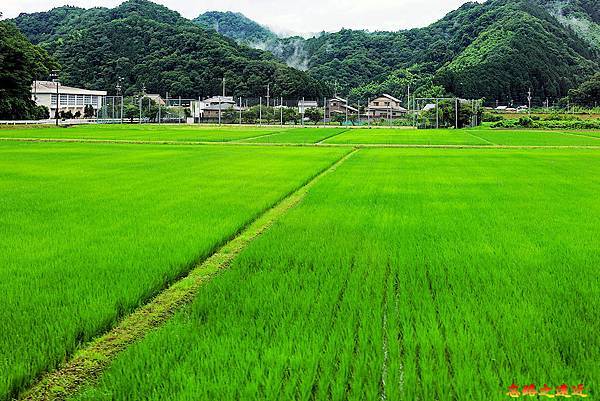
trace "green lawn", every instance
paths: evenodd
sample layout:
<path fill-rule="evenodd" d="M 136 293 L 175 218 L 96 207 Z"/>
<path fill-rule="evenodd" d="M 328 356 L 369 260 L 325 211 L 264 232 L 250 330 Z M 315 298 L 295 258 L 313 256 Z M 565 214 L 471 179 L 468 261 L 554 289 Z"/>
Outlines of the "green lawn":
<path fill-rule="evenodd" d="M 248 247 L 230 269 L 206 285 L 194 303 L 167 324 L 121 354 L 96 387 L 82 394 L 80 399 L 99 400 L 217 400 L 381 400 L 505 400 L 509 384 L 583 384 L 594 393 L 600 384 L 600 318 L 599 240 L 600 214 L 600 153 L 595 150 L 535 150 L 363 149 L 314 186 L 303 203 Z"/>
<path fill-rule="evenodd" d="M 263 143 L 276 143 L 311 144 L 319 142 L 344 132 L 347 129 L 339 128 L 296 128 L 298 129 L 293 129 L 282 132 L 271 134 L 248 140 L 244 140 L 244 142 Z"/>
<path fill-rule="evenodd" d="M 0 137 L 9 138 L 44 138 L 77 139 L 124 140 L 149 141 L 173 141 L 226 142 L 250 138 L 288 130 L 290 128 L 274 127 L 241 127 L 229 126 L 225 127 L 189 125 L 160 125 L 156 124 L 148 125 L 116 125 L 89 125 L 85 126 L 33 128 L 29 127 L 7 128 L 0 130 Z"/>
<path fill-rule="evenodd" d="M 339 135 L 326 140 L 325 143 L 340 144 L 395 144 L 418 145 L 490 145 L 488 142 L 470 135 L 467 130 L 449 130 L 445 129 L 433 130 L 399 129 L 372 128 L 374 129 L 351 129 Z"/>
<path fill-rule="evenodd" d="M 345 154 L 346 149 L 257 147 L 215 146 L 197 147 L 157 145 L 43 144 L 4 142 L 0 145 L 0 291 L 3 299 L 0 314 L 0 399 L 4 399 L 27 386 L 41 372 L 55 367 L 83 342 L 90 340 L 187 271 L 195 262 L 205 258 L 263 211 Z"/>

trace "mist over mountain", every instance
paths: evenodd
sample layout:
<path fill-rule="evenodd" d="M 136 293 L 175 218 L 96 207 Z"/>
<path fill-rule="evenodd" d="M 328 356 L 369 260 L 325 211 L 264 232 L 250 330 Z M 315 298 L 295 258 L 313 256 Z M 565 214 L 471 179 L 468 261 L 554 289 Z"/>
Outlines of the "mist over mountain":
<path fill-rule="evenodd" d="M 13 21 L 30 41 L 44 49 L 62 65 L 62 78 L 65 83 L 112 90 L 118 77 L 124 77 L 127 93 L 134 93 L 145 86 L 148 91 L 189 96 L 219 94 L 222 77 L 226 77 L 230 92 L 240 96 L 259 96 L 264 93 L 267 82 L 278 96 L 297 96 L 316 97 L 338 93 L 361 99 L 385 92 L 403 98 L 410 84 L 413 95 L 426 96 L 456 95 L 467 98 L 484 98 L 489 102 L 524 102 L 530 87 L 537 101 L 562 98 L 591 78 L 600 68 L 600 9 L 598 0 L 489 0 L 483 3 L 467 3 L 428 27 L 394 32 L 374 32 L 346 29 L 333 33 L 323 33 L 307 39 L 298 36 L 283 38 L 240 13 L 228 12 L 208 12 L 191 21 L 164 7 L 145 0 L 130 0 L 113 9 L 62 7 L 41 13 L 22 14 Z"/>
<path fill-rule="evenodd" d="M 123 78 L 123 86 L 127 95 L 137 93 L 144 87 L 150 93 L 169 93 L 174 96 L 195 97 L 221 93 L 222 78 L 226 77 L 228 94 L 247 97 L 257 97 L 263 94 L 267 81 L 275 92 L 284 97 L 321 96 L 327 92 L 325 86 L 307 74 L 286 65 L 269 53 L 238 44 L 233 40 L 211 30 L 207 30 L 163 6 L 144 0 L 129 0 L 112 9 L 102 8 L 85 9 L 73 7 L 59 7 L 47 12 L 19 15 L 13 21 L 29 40 L 43 48 L 61 64 L 61 83 L 92 88 L 106 89 L 113 93 L 119 77 Z"/>
<path fill-rule="evenodd" d="M 306 69 L 314 78 L 323 80 L 343 93 L 349 93 L 357 97 L 371 96 L 384 91 L 397 93 L 411 82 L 423 96 L 441 95 L 447 91 L 463 97 L 482 97 L 507 102 L 511 100 L 523 101 L 530 87 L 537 99 L 560 98 L 598 70 L 600 43 L 599 15 L 600 5 L 597 0 L 489 0 L 484 3 L 469 2 L 428 27 L 395 32 L 372 32 L 357 30 L 344 30 L 334 33 L 324 33 L 314 38 L 277 38 L 273 32 L 269 35 L 261 25 L 261 35 L 256 35 L 257 29 L 243 30 L 249 20 L 245 17 L 239 22 L 229 14 L 216 12 L 210 13 L 212 24 L 226 25 L 227 29 L 222 33 L 251 46 L 270 51 L 281 60 L 292 66 Z M 207 20 L 201 16 L 197 21 Z"/>

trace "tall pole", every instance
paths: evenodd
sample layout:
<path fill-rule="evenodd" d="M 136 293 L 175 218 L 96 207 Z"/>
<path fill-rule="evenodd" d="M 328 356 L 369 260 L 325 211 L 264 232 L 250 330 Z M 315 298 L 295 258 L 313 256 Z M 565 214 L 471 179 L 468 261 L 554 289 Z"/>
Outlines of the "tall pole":
<path fill-rule="evenodd" d="M 182 100 L 180 95 L 179 98 L 179 112 L 178 110 L 179 124 L 183 123 L 182 122 L 182 110 L 183 112 L 182 105 Z"/>
<path fill-rule="evenodd" d="M 262 126 L 262 95 L 259 100 L 259 126 Z"/>
<path fill-rule="evenodd" d="M 59 107 L 60 103 L 59 84 L 60 86 L 59 79 L 58 70 L 52 70 L 51 72 L 51 76 L 52 80 L 56 83 L 56 102 L 55 119 L 55 123 L 57 127 L 59 124 Z"/>
<path fill-rule="evenodd" d="M 226 79 L 227 78 L 223 77 L 222 81 L 223 91 L 223 95 L 222 93 L 223 99 L 226 95 Z"/>
<path fill-rule="evenodd" d="M 323 119 L 323 125 L 325 128 L 326 124 L 326 117 L 327 103 L 327 99 L 325 96 L 324 101 Z"/>
<path fill-rule="evenodd" d="M 305 99 L 303 96 L 302 101 L 302 106 L 301 121 L 301 125 L 304 126 L 305 107 Z"/>
<path fill-rule="evenodd" d="M 528 110 L 530 116 L 531 114 L 531 106 L 532 96 L 531 88 L 529 88 L 528 95 Z"/>
<path fill-rule="evenodd" d="M 360 100 L 358 100 L 357 103 L 357 122 L 360 126 L 360 119 L 361 121 L 360 114 Z"/>
<path fill-rule="evenodd" d="M 367 110 L 368 124 L 369 128 L 371 124 L 371 120 L 370 105 L 370 98 L 368 98 L 367 105 Z"/>
<path fill-rule="evenodd" d="M 283 126 L 283 97 L 281 97 L 280 100 L 280 125 Z"/>
<path fill-rule="evenodd" d="M 346 127 L 348 124 L 348 109 L 349 105 L 348 103 L 348 99 L 346 99 L 345 104 L 345 121 Z"/>
<path fill-rule="evenodd" d="M 243 124 L 242 123 L 242 99 L 240 96 L 239 101 L 239 125 Z"/>
<path fill-rule="evenodd" d="M 267 108 L 270 107 L 270 84 L 267 84 L 267 89 L 266 102 L 267 100 L 266 104 Z"/>
<path fill-rule="evenodd" d="M 458 98 L 455 98 L 455 129 L 458 129 L 458 117 L 459 113 L 458 109 L 459 105 L 459 101 Z"/>
<path fill-rule="evenodd" d="M 436 129 L 439 129 L 439 101 L 440 100 L 436 99 Z"/>
<path fill-rule="evenodd" d="M 222 102 L 222 98 L 223 97 L 219 96 L 218 113 L 218 121 L 219 127 L 221 124 L 221 118 Z M 224 83 L 224 80 L 223 81 Z"/>

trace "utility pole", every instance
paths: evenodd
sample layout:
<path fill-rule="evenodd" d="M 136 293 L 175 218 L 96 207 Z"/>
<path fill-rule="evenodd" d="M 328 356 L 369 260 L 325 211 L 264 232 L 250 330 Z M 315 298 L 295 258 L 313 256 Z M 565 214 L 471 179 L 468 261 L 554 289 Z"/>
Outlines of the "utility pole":
<path fill-rule="evenodd" d="M 436 129 L 439 129 L 439 101 L 440 100 L 436 99 Z"/>
<path fill-rule="evenodd" d="M 270 84 L 267 84 L 267 93 L 266 98 L 267 104 L 267 108 L 270 107 Z"/>
<path fill-rule="evenodd" d="M 240 96 L 239 101 L 239 125 L 242 125 L 242 99 Z"/>
<path fill-rule="evenodd" d="M 302 101 L 302 106 L 301 121 L 301 125 L 304 126 L 305 107 L 305 99 L 303 96 Z"/>
<path fill-rule="evenodd" d="M 281 97 L 280 100 L 280 124 L 283 128 L 283 97 Z"/>
<path fill-rule="evenodd" d="M 348 103 L 348 99 L 346 99 L 345 104 L 345 111 L 346 113 L 345 118 L 346 122 L 345 120 L 346 127 L 348 124 L 348 109 L 349 105 Z"/>
<path fill-rule="evenodd" d="M 528 98 L 528 110 L 530 116 L 531 114 L 531 106 L 532 96 L 531 88 L 529 88 L 528 95 L 527 100 Z"/>
<path fill-rule="evenodd" d="M 358 100 L 357 103 L 357 122 L 360 126 L 360 100 Z"/>
<path fill-rule="evenodd" d="M 371 124 L 370 105 L 370 98 L 368 98 L 367 105 L 367 111 L 368 123 L 369 128 Z"/>
<path fill-rule="evenodd" d="M 121 77 L 118 77 L 116 87 L 117 94 L 120 98 L 120 123 L 123 124 L 123 104 L 122 87 L 121 83 L 122 79 Z"/>
<path fill-rule="evenodd" d="M 145 94 L 145 89 L 146 91 L 145 84 L 143 84 L 142 89 L 140 96 L 139 103 L 139 124 L 142 124 L 142 101 Z"/>
<path fill-rule="evenodd" d="M 179 124 L 181 124 L 182 120 L 182 114 L 183 110 L 182 105 L 182 100 L 180 95 L 179 97 L 179 110 L 178 114 L 179 118 Z"/>
<path fill-rule="evenodd" d="M 53 82 L 55 82 L 56 86 L 56 100 L 55 121 L 57 127 L 59 124 L 59 107 L 60 103 L 59 86 L 60 85 L 59 80 L 59 70 L 56 70 L 56 69 L 51 71 L 51 75 L 50 76 Z"/>
<path fill-rule="evenodd" d="M 222 102 L 222 98 L 223 97 L 219 96 L 218 113 L 218 121 L 219 127 L 221 124 L 221 120 Z"/>
<path fill-rule="evenodd" d="M 259 126 L 262 126 L 262 97 L 260 97 L 259 100 Z"/>
<path fill-rule="evenodd" d="M 223 90 L 223 94 L 222 95 L 224 99 L 226 95 L 226 79 L 227 78 L 223 77 L 222 82 Z"/>
<path fill-rule="evenodd" d="M 458 125 L 459 109 L 458 111 L 459 103 L 459 99 L 457 98 L 455 98 L 455 129 L 459 129 Z"/>
<path fill-rule="evenodd" d="M 324 103 L 323 118 L 324 116 L 323 123 L 324 128 L 326 125 L 326 117 L 327 103 L 327 99 L 325 96 L 324 101 Z"/>

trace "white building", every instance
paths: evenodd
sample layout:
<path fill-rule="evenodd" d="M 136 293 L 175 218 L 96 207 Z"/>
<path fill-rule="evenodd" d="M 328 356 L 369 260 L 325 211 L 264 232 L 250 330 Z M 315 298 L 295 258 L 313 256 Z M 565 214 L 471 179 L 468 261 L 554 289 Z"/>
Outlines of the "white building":
<path fill-rule="evenodd" d="M 317 101 L 307 100 L 300 100 L 298 103 L 298 109 L 300 114 L 303 114 L 306 110 L 307 109 L 312 108 L 316 108 L 318 107 L 318 103 Z"/>
<path fill-rule="evenodd" d="M 214 119 L 218 119 L 220 113 L 227 111 L 239 112 L 240 108 L 232 96 L 214 96 L 198 102 L 196 100 L 193 114 L 195 118 Z"/>
<path fill-rule="evenodd" d="M 83 117 L 85 105 L 91 105 L 95 111 L 102 107 L 103 98 L 107 95 L 107 91 L 99 91 L 89 90 L 65 86 L 55 82 L 49 81 L 35 81 L 32 85 L 32 100 L 39 106 L 46 106 L 50 111 L 51 118 L 54 117 L 57 106 L 57 84 L 58 86 L 58 92 L 60 99 L 58 110 L 66 112 L 71 111 L 74 115 L 78 110 Z"/>

